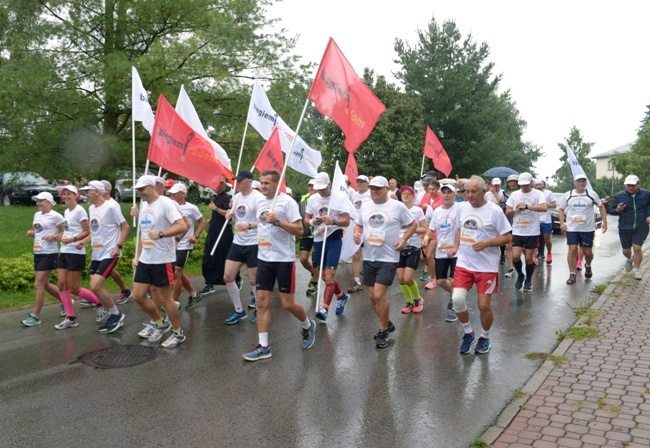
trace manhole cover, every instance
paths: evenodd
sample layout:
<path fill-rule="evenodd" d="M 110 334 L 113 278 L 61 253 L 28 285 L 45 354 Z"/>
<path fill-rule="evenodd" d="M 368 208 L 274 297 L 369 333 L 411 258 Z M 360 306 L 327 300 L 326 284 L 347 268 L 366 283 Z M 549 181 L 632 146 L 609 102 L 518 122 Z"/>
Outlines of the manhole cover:
<path fill-rule="evenodd" d="M 80 362 L 90 366 L 106 369 L 136 366 L 157 358 L 158 350 L 153 347 L 134 345 L 121 345 L 113 347 L 92 351 L 82 355 L 74 362 Z"/>

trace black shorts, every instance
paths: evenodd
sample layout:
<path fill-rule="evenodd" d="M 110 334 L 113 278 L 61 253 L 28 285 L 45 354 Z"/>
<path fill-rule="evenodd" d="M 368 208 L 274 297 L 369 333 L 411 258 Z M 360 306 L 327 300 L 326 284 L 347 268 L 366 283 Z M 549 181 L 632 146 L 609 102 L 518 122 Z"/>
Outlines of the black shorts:
<path fill-rule="evenodd" d="M 622 248 L 624 249 L 628 249 L 635 245 L 642 246 L 649 233 L 649 227 L 632 230 L 623 230 L 619 229 L 619 236 Z"/>
<path fill-rule="evenodd" d="M 301 251 L 305 251 L 309 252 L 312 248 L 314 243 L 313 236 L 303 236 L 300 240 L 299 250 Z"/>
<path fill-rule="evenodd" d="M 82 254 L 60 253 L 58 260 L 57 268 L 60 269 L 72 271 L 81 271 L 85 270 L 86 266 L 86 254 Z"/>
<path fill-rule="evenodd" d="M 453 258 L 435 258 L 435 273 L 437 279 L 442 279 L 453 278 L 457 260 L 456 256 Z"/>
<path fill-rule="evenodd" d="M 595 231 L 588 232 L 574 231 L 566 231 L 566 237 L 567 245 L 577 245 L 581 247 L 588 248 L 593 247 L 594 235 L 595 237 Z"/>
<path fill-rule="evenodd" d="M 188 258 L 191 251 L 191 249 L 187 249 L 185 250 L 176 250 L 176 261 L 174 262 L 174 266 L 177 267 L 184 268 L 186 264 Z"/>
<path fill-rule="evenodd" d="M 91 261 L 90 267 L 89 269 L 90 275 L 99 275 L 106 279 L 109 276 L 116 265 L 119 259 L 120 258 L 109 258 L 102 260 L 97 261 L 95 260 Z"/>
<path fill-rule="evenodd" d="M 526 249 L 534 249 L 539 247 L 539 235 L 528 236 L 512 235 L 512 247 L 522 247 Z"/>
<path fill-rule="evenodd" d="M 50 254 L 34 254 L 34 271 L 49 271 L 53 270 L 57 268 L 58 258 L 58 253 L 54 253 Z"/>
<path fill-rule="evenodd" d="M 256 284 L 257 290 L 272 291 L 277 280 L 279 292 L 285 294 L 291 294 L 295 292 L 295 262 L 267 262 L 259 259 L 256 277 Z"/>
<path fill-rule="evenodd" d="M 419 252 L 418 248 L 411 246 L 406 246 L 400 253 L 400 257 L 397 268 L 410 268 L 414 270 L 418 269 L 420 259 Z"/>
<path fill-rule="evenodd" d="M 228 253 L 226 259 L 236 262 L 240 262 L 246 264 L 250 268 L 254 268 L 258 266 L 258 246 L 256 245 L 244 246 L 240 245 L 232 244 Z"/>
<path fill-rule="evenodd" d="M 397 265 L 398 263 L 365 261 L 364 259 L 363 264 L 363 272 L 364 270 L 363 282 L 364 286 L 370 287 L 374 287 L 375 284 L 380 284 L 386 286 L 391 286 L 395 277 Z"/>
<path fill-rule="evenodd" d="M 134 278 L 134 283 L 139 283 L 153 285 L 159 287 L 163 287 L 174 284 L 174 271 L 172 262 L 159 264 L 148 264 L 139 262 L 136 268 Z"/>

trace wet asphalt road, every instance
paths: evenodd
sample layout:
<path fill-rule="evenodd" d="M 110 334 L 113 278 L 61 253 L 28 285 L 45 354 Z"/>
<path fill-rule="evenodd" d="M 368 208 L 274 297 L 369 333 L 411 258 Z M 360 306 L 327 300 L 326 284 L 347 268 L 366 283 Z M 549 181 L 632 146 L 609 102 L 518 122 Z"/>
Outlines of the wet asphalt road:
<path fill-rule="evenodd" d="M 289 447 L 400 447 L 405 446 L 466 447 L 489 426 L 540 365 L 522 356 L 533 351 L 550 352 L 556 346 L 556 330 L 566 331 L 575 321 L 573 308 L 589 304 L 595 295 L 590 292 L 594 285 L 605 283 L 623 267 L 615 221 L 610 219 L 610 231 L 596 240 L 593 280 L 587 281 L 579 274 L 577 285 L 566 286 L 567 270 L 565 237 L 554 235 L 554 264 L 536 269 L 533 294 L 513 292 L 514 279 L 501 278 L 501 293 L 492 297 L 495 320 L 491 335 L 493 347 L 489 355 L 459 355 L 458 348 L 462 331 L 459 323 L 444 323 L 447 295 L 438 289 L 427 291 L 419 283 L 426 302 L 423 313 L 417 316 L 400 314 L 403 300 L 396 284 L 389 290 L 391 317 L 397 328 L 386 350 L 375 349 L 373 337 L 379 325 L 364 291 L 353 294 L 343 316 L 330 315 L 327 324 L 318 324 L 315 347 L 303 353 L 299 323 L 280 307 L 279 299 L 273 302 L 270 336 L 273 358 L 255 363 L 245 363 L 240 356 L 257 342 L 256 327 L 247 320 L 231 327 L 222 322 L 233 309 L 224 287 L 201 301 L 195 310 L 182 312 L 182 324 L 189 340 L 175 349 L 160 349 L 156 360 L 137 366 L 118 369 L 98 369 L 73 361 L 88 351 L 124 344 L 148 344 L 136 336 L 146 318 L 135 302 L 121 306 L 126 315 L 126 326 L 110 336 L 97 333 L 93 309 L 77 308 L 81 326 L 59 332 L 52 327 L 59 322 L 59 306 L 45 306 L 40 327 L 24 328 L 19 323 L 27 311 L 4 313 L 0 319 L 0 447 L 204 446 Z M 298 265 L 298 298 L 314 316 L 314 299 L 305 296 L 307 273 Z M 467 296 L 474 330 L 480 332 L 475 289 Z M 351 266 L 342 264 L 337 278 L 346 289 L 351 280 Z M 241 296 L 248 302 L 249 287 L 245 282 Z"/>

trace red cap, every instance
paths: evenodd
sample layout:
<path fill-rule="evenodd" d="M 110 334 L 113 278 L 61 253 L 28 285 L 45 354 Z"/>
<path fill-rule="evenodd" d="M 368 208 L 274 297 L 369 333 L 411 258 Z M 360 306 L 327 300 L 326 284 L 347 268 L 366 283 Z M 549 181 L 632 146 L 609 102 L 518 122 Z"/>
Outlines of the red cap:
<path fill-rule="evenodd" d="M 174 179 L 167 179 L 165 182 L 165 187 L 166 189 L 170 188 L 176 183 Z"/>

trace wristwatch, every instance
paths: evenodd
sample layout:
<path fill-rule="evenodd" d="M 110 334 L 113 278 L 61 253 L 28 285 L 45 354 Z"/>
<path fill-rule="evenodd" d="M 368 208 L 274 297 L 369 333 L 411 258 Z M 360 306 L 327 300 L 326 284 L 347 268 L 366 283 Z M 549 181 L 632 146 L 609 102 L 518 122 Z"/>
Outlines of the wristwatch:
<path fill-rule="evenodd" d="M 122 249 L 123 245 L 118 243 L 116 246 L 119 248 L 117 249 Z"/>
<path fill-rule="evenodd" d="M 278 226 L 279 228 L 280 224 L 280 220 L 278 219 L 276 219 L 273 223 L 274 226 Z"/>
<path fill-rule="evenodd" d="M 332 219 L 332 225 L 336 226 L 337 224 L 336 223 L 336 219 Z"/>
<path fill-rule="evenodd" d="M 248 230 L 252 230 L 252 224 L 250 223 L 248 223 Z"/>
<path fill-rule="evenodd" d="M 159 231 L 159 237 L 162 238 L 160 239 L 165 238 L 164 232 L 163 231 Z"/>

